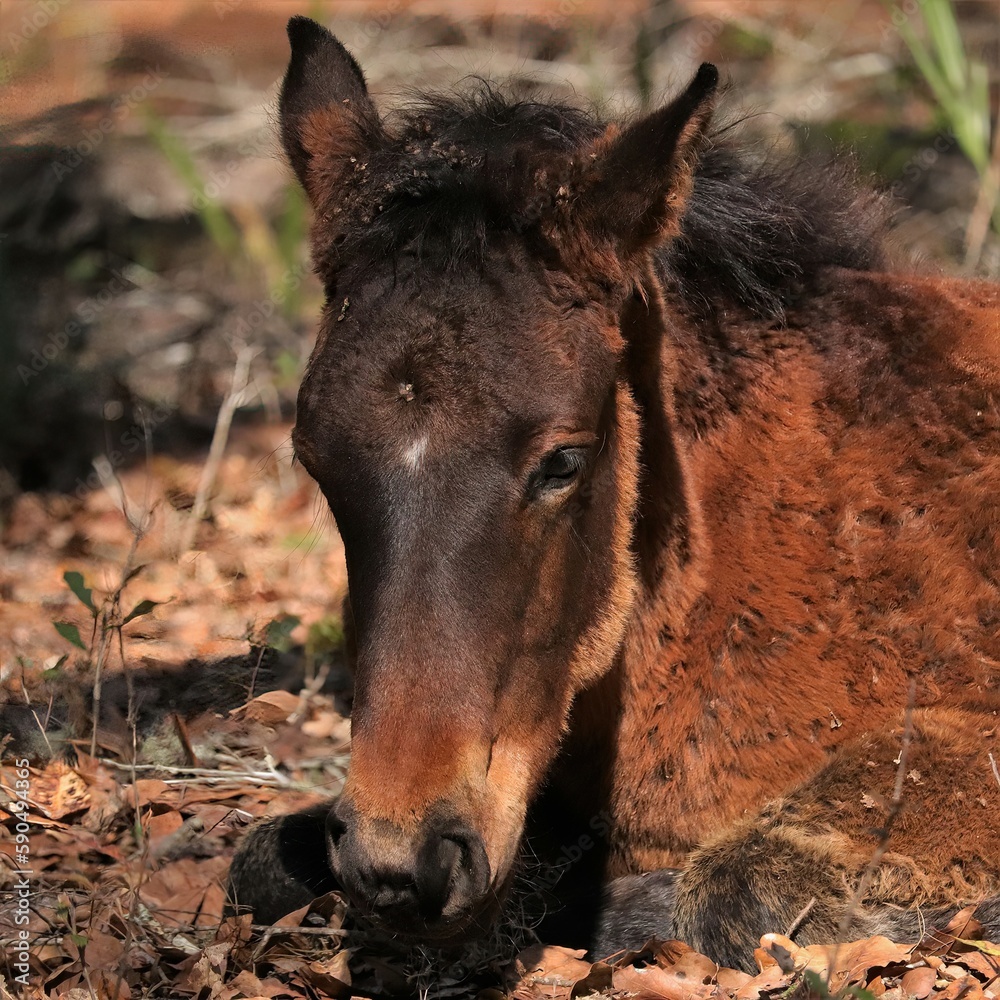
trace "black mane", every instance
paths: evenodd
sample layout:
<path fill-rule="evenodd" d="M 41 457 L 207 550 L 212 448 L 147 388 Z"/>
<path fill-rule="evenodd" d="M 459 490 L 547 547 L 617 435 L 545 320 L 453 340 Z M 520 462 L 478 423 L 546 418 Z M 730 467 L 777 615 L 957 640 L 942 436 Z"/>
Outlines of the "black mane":
<path fill-rule="evenodd" d="M 405 248 L 444 266 L 465 266 L 482 257 L 489 237 L 501 231 L 528 233 L 552 196 L 544 184 L 546 168 L 564 161 L 602 133 L 608 123 L 567 104 L 512 99 L 485 81 L 459 93 L 424 95 L 386 120 L 390 141 L 367 161 L 353 218 L 338 245 L 355 266 L 394 256 Z M 736 302 L 761 315 L 781 315 L 787 302 L 824 266 L 835 265 L 864 270 L 882 265 L 887 216 L 885 201 L 860 182 L 848 158 L 819 163 L 772 153 L 760 156 L 728 124 L 707 137 L 678 239 L 659 254 L 665 273 L 685 292 L 703 303 Z"/>

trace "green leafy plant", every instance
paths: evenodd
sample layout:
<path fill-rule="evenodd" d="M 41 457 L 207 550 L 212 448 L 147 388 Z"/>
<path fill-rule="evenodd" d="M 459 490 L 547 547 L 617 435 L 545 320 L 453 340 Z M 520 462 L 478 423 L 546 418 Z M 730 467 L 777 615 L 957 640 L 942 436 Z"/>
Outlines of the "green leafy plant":
<path fill-rule="evenodd" d="M 910 51 L 917 67 L 934 96 L 939 108 L 959 147 L 975 168 L 980 177 L 981 193 L 966 236 L 967 264 L 973 265 L 978 261 L 990 219 L 1000 231 L 998 164 L 991 145 L 989 79 L 986 65 L 969 57 L 964 46 L 951 0 L 922 0 L 919 6 L 927 36 L 926 41 L 918 34 L 910 20 L 896 4 L 891 7 L 893 20 Z"/>
<path fill-rule="evenodd" d="M 309 626 L 305 645 L 307 677 L 311 678 L 317 675 L 317 668 L 320 664 L 329 663 L 332 657 L 342 652 L 345 644 L 345 635 L 342 621 L 338 615 L 327 615 Z"/>
<path fill-rule="evenodd" d="M 274 383 L 279 388 L 296 387 L 302 375 L 303 362 L 298 354 L 285 348 L 277 354 L 272 362 Z M 291 547 L 295 547 L 300 542 L 296 541 L 292 543 Z"/>
<path fill-rule="evenodd" d="M 300 276 L 303 271 L 303 256 L 308 219 L 307 201 L 298 183 L 289 183 L 284 190 L 282 204 L 273 222 L 267 221 L 255 204 L 233 205 L 231 213 L 210 189 L 192 153 L 164 120 L 151 110 L 146 110 L 146 122 L 150 137 L 186 188 L 202 227 L 226 260 L 232 265 L 238 262 L 251 263 L 265 280 L 272 301 L 280 305 L 287 316 L 296 316 L 301 305 L 301 280 L 289 281 L 290 276 Z"/>
<path fill-rule="evenodd" d="M 858 985 L 848 985 L 843 987 L 835 993 L 831 991 L 827 978 L 814 970 L 805 970 L 803 974 L 803 982 L 808 996 L 820 998 L 820 1000 L 842 1000 L 842 998 L 854 998 L 854 1000 L 875 1000 L 874 994 Z"/>
<path fill-rule="evenodd" d="M 96 754 L 97 728 L 100 708 L 102 677 L 112 644 L 116 640 L 122 666 L 125 667 L 123 628 L 131 622 L 150 613 L 161 603 L 150 599 L 144 599 L 135 604 L 128 613 L 122 613 L 121 600 L 124 587 L 142 571 L 142 566 L 131 566 L 131 553 L 118 587 L 98 603 L 81 573 L 74 571 L 65 571 L 63 578 L 68 588 L 90 614 L 91 625 L 89 640 L 84 639 L 77 624 L 66 621 L 53 621 L 53 627 L 60 636 L 85 654 L 86 662 L 94 666 L 93 705 L 93 723 L 91 739 L 91 756 Z M 62 657 L 52 669 L 57 672 L 67 657 Z"/>
<path fill-rule="evenodd" d="M 917 66 L 953 130 L 959 146 L 981 174 L 988 168 L 990 156 L 990 133 L 988 71 L 985 65 L 969 58 L 964 48 L 951 0 L 923 0 L 920 6 L 928 37 L 927 43 L 919 36 L 910 22 L 897 7 L 893 7 L 899 30 L 911 53 Z"/>
<path fill-rule="evenodd" d="M 74 624 L 66 622 L 52 622 L 58 634 L 75 646 L 80 649 L 86 651 L 88 647 L 81 638 L 78 627 Z"/>
<path fill-rule="evenodd" d="M 285 276 L 302 271 L 304 250 L 308 226 L 308 209 L 306 199 L 301 187 L 296 183 L 286 186 L 282 208 L 275 221 L 277 255 L 281 263 L 283 270 L 277 280 L 272 279 L 271 284 L 272 295 L 281 303 L 286 316 L 293 317 L 300 311 L 302 303 L 302 283 L 298 281 L 287 287 L 282 286 Z"/>
<path fill-rule="evenodd" d="M 296 645 L 291 637 L 292 631 L 302 622 L 298 616 L 289 614 L 282 614 L 267 624 L 264 631 L 264 645 L 279 652 L 288 652 Z"/>
<path fill-rule="evenodd" d="M 651 103 L 654 83 L 654 63 L 656 44 L 654 33 L 648 23 L 641 21 L 637 29 L 632 52 L 632 74 L 643 112 L 649 109 Z"/>
<path fill-rule="evenodd" d="M 322 668 L 329 665 L 330 659 L 344 649 L 345 635 L 340 616 L 328 615 L 308 626 L 305 643 L 305 674 L 308 685 L 323 677 Z M 301 624 L 301 617 L 283 612 L 265 626 L 256 641 L 250 636 L 251 643 L 260 647 L 260 655 L 254 672 L 255 678 L 264 650 L 271 649 L 281 653 L 290 652 L 297 645 L 290 634 Z"/>

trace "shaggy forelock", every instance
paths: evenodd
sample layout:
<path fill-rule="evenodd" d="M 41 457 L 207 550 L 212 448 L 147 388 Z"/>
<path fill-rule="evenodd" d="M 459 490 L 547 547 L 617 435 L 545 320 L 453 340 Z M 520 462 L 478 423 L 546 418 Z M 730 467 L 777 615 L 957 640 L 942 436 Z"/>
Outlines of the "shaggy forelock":
<path fill-rule="evenodd" d="M 534 241 L 532 250 L 545 254 L 538 224 L 555 195 L 560 171 L 607 127 L 607 122 L 568 104 L 515 99 L 483 80 L 455 93 L 421 95 L 385 119 L 388 140 L 367 159 L 345 211 L 344 229 L 337 243 L 337 261 L 353 269 L 365 269 L 407 253 L 433 269 L 480 267 L 499 238 L 508 233 Z M 813 162 L 780 153 L 758 154 L 730 123 L 706 138 L 678 239 L 656 253 L 663 274 L 699 305 L 737 303 L 760 315 L 777 316 L 823 266 L 838 265 L 867 271 L 884 263 L 883 243 L 888 217 L 885 201 L 861 183 L 853 166 L 844 162 Z"/>

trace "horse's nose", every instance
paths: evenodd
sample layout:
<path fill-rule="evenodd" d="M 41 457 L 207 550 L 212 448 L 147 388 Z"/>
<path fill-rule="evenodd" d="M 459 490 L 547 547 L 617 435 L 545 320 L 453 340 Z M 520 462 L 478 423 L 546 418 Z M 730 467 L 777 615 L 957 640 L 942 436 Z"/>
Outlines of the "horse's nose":
<path fill-rule="evenodd" d="M 351 900 L 376 921 L 401 932 L 444 931 L 451 925 L 459 925 L 476 911 L 487 893 L 490 875 L 489 864 L 482 838 L 463 821 L 427 817 L 414 833 L 408 833 L 385 821 L 364 822 L 349 803 L 342 801 L 329 813 L 328 828 L 331 866 Z"/>

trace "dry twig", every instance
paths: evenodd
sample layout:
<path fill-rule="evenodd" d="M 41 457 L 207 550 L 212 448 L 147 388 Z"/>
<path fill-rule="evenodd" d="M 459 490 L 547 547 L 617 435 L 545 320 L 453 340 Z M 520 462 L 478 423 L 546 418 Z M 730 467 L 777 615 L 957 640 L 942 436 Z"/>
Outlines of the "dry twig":
<path fill-rule="evenodd" d="M 207 459 L 203 468 L 192 509 L 181 540 L 180 554 L 190 551 L 194 544 L 198 528 L 207 511 L 209 495 L 214 485 L 224 454 L 233 418 L 238 407 L 242 405 L 249 380 L 251 363 L 259 352 L 259 348 L 244 345 L 238 350 L 229 391 L 220 408 Z"/>
<path fill-rule="evenodd" d="M 149 500 L 149 477 L 147 473 L 146 490 L 141 513 L 137 516 L 130 512 L 127 498 L 120 480 L 112 470 L 95 463 L 105 490 L 109 492 L 120 508 L 132 535 L 130 546 L 123 564 L 117 585 L 103 606 L 100 615 L 94 617 L 95 629 L 100 618 L 100 637 L 95 665 L 92 697 L 93 701 L 93 711 L 90 757 L 96 757 L 98 731 L 104 667 L 113 634 L 117 630 L 119 638 L 119 650 L 130 689 L 130 715 L 133 711 L 131 684 L 126 668 L 121 635 L 122 618 L 121 601 L 124 590 L 136 572 L 136 557 L 139 546 L 149 527 L 151 516 Z M 150 434 L 148 425 L 143 421 L 147 451 L 147 469 L 149 460 Z"/>
<path fill-rule="evenodd" d="M 897 769 L 893 795 L 885 821 L 881 829 L 879 839 L 872 856 L 847 905 L 838 926 L 837 941 L 834 948 L 829 967 L 831 977 L 835 969 L 839 948 L 846 941 L 856 915 L 887 852 L 893 828 L 902 810 L 904 784 L 913 732 L 913 716 L 916 698 L 916 682 L 914 678 L 910 684 L 900 751 L 897 761 Z"/>
<path fill-rule="evenodd" d="M 817 899 L 814 895 L 799 912 L 785 931 L 785 937 L 791 939 L 816 904 Z"/>
<path fill-rule="evenodd" d="M 980 260 L 986 237 L 1000 198 L 1000 127 L 994 137 L 990 162 L 982 177 L 976 202 L 969 219 L 965 239 L 965 267 L 971 271 L 976 268 Z"/>

